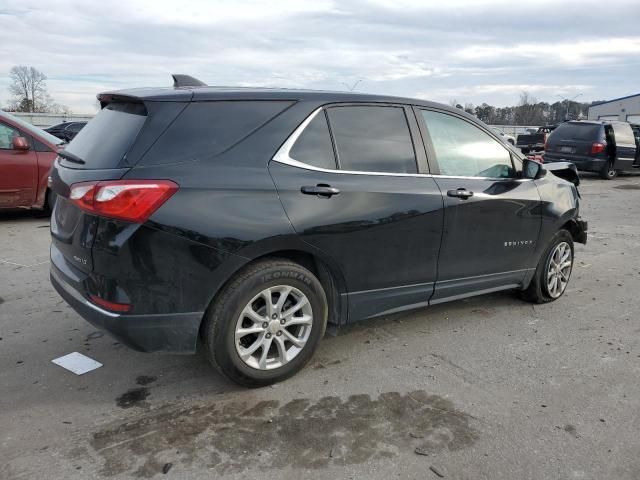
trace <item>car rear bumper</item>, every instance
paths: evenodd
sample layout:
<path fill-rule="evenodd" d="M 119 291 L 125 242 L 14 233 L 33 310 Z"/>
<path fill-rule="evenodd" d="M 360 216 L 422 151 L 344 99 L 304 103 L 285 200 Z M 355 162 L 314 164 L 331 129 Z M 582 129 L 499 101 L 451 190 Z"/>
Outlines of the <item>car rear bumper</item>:
<path fill-rule="evenodd" d="M 52 262 L 50 274 L 51 282 L 55 289 L 70 306 L 81 316 L 96 328 L 106 331 L 122 343 L 131 348 L 139 351 L 150 352 L 195 353 L 199 328 L 204 312 L 195 312 L 172 314 L 161 314 L 129 315 L 110 312 L 91 303 L 82 292 L 82 284 L 74 281 L 66 275 Z"/>
<path fill-rule="evenodd" d="M 559 155 L 544 153 L 544 163 L 565 162 L 573 163 L 580 171 L 600 172 L 604 168 L 607 161 L 606 159 L 601 159 L 586 157 L 577 157 L 569 158 Z"/>
<path fill-rule="evenodd" d="M 542 150 L 544 149 L 544 145 L 543 143 L 541 144 L 516 144 L 516 147 L 521 149 L 530 150 Z"/>

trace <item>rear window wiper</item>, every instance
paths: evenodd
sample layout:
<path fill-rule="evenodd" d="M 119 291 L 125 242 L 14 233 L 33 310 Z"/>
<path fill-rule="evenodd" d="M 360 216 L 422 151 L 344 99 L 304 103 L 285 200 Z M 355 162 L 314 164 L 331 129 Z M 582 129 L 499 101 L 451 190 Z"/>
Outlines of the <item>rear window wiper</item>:
<path fill-rule="evenodd" d="M 59 156 L 71 162 L 79 164 L 85 164 L 86 162 L 77 156 L 65 150 L 62 150 L 58 152 Z"/>

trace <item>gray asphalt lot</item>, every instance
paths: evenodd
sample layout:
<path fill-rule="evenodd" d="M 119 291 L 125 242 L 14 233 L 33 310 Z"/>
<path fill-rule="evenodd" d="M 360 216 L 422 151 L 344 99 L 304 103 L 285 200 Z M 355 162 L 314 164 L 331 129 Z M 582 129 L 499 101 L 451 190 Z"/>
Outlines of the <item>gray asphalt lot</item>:
<path fill-rule="evenodd" d="M 212 371 L 202 356 L 146 355 L 129 350 L 95 329 L 68 308 L 48 283 L 48 220 L 24 212 L 0 215 L 0 479 L 62 478 L 325 478 L 496 479 L 640 479 L 640 218 L 640 176 L 627 175 L 610 182 L 587 176 L 582 182 L 583 216 L 590 222 L 589 245 L 576 247 L 576 262 L 568 290 L 560 300 L 551 304 L 531 306 L 509 292 L 484 296 L 355 325 L 341 330 L 338 336 L 325 338 L 310 365 L 295 377 L 274 387 L 252 390 L 238 388 Z M 51 363 L 52 359 L 76 350 L 104 363 L 103 367 L 79 377 Z"/>

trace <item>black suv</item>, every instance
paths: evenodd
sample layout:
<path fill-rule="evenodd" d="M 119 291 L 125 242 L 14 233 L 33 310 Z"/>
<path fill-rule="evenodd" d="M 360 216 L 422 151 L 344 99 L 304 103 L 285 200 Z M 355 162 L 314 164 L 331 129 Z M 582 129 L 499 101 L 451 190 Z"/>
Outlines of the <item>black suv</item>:
<path fill-rule="evenodd" d="M 44 129 L 44 130 L 53 135 L 65 141 L 70 142 L 84 127 L 88 122 L 64 122 Z"/>
<path fill-rule="evenodd" d="M 629 123 L 620 121 L 570 121 L 559 125 L 549 136 L 545 147 L 544 162 L 568 161 L 574 163 L 579 170 L 597 172 L 603 179 L 614 179 L 619 171 L 631 171 L 639 166 L 637 160 L 638 145 L 634 131 Z"/>
<path fill-rule="evenodd" d="M 576 186 L 559 175 L 579 183 L 573 165 L 554 165 L 555 174 L 533 161 L 522 158 L 485 125 L 458 109 L 419 100 L 350 93 L 192 86 L 196 81 L 170 88 L 126 90 L 98 95 L 103 109 L 60 154 L 52 172 L 52 187 L 59 197 L 51 221 L 51 281 L 59 293 L 83 317 L 131 347 L 143 351 L 194 352 L 200 338 L 213 365 L 236 382 L 255 387 L 279 381 L 299 370 L 308 360 L 328 327 L 494 291 L 516 289 L 529 301 L 549 302 L 563 295 L 573 267 L 573 242 L 586 242 L 586 223 L 579 219 L 579 196 Z"/>

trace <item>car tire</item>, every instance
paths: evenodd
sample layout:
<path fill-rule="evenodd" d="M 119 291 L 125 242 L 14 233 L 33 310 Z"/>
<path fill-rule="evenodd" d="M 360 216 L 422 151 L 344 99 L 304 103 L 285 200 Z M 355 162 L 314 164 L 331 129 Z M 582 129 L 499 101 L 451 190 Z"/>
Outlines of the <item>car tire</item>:
<path fill-rule="evenodd" d="M 326 295 L 321 283 L 310 271 L 298 264 L 287 260 L 274 258 L 258 262 L 247 267 L 233 277 L 221 291 L 207 312 L 203 329 L 203 339 L 209 361 L 218 371 L 236 383 L 249 387 L 260 387 L 282 381 L 298 372 L 311 358 L 326 329 L 328 309 Z M 267 297 L 271 299 L 271 308 L 267 304 Z"/>
<path fill-rule="evenodd" d="M 55 206 L 56 199 L 56 195 L 52 190 L 48 189 L 46 193 L 45 202 L 45 209 L 49 215 L 52 213 Z"/>
<path fill-rule="evenodd" d="M 45 199 L 44 204 L 41 210 L 38 210 L 35 216 L 39 218 L 43 218 L 50 217 L 54 208 L 56 199 L 56 195 L 48 188 L 45 193 Z"/>
<path fill-rule="evenodd" d="M 574 260 L 574 244 L 571 234 L 566 230 L 562 229 L 555 234 L 541 257 L 533 277 L 528 287 L 521 292 L 521 297 L 525 300 L 534 303 L 546 303 L 557 300 L 563 295 L 569 282 Z M 568 260 L 569 264 L 564 267 L 562 267 Z M 568 252 L 568 258 L 563 258 Z M 556 281 L 555 285 L 553 282 L 554 277 Z"/>
<path fill-rule="evenodd" d="M 606 180 L 611 180 L 615 178 L 616 178 L 618 171 L 613 168 L 613 164 L 609 162 L 603 167 L 603 168 L 600 173 L 601 178 L 605 179 Z"/>

